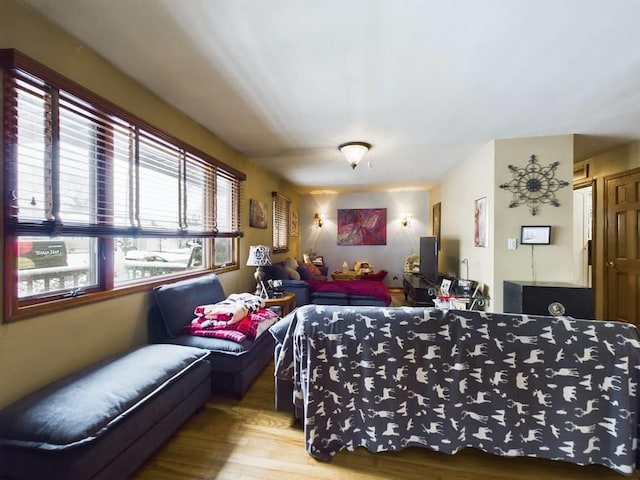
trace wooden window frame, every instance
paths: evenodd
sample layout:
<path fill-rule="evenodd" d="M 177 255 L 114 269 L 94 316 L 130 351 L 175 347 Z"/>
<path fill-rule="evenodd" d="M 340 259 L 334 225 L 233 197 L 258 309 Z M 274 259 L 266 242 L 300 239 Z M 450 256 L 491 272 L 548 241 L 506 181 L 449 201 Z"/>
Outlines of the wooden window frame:
<path fill-rule="evenodd" d="M 243 234 L 240 227 L 241 186 L 246 179 L 245 174 L 215 159 L 182 141 L 159 130 L 121 108 L 13 49 L 1 49 L 0 54 L 2 76 L 4 133 L 3 138 L 4 183 L 3 194 L 6 200 L 3 212 L 4 236 L 4 317 L 6 322 L 148 289 L 167 280 L 200 275 L 208 271 L 222 272 L 239 268 L 238 240 Z M 114 182 L 112 152 L 106 147 L 97 150 L 95 160 L 100 167 L 94 186 L 97 200 L 91 210 L 91 221 L 65 222 L 60 219 L 59 141 L 60 103 L 62 97 L 66 108 L 88 117 L 94 115 L 105 128 L 96 127 L 96 143 L 107 142 L 112 135 L 109 125 L 124 125 L 130 129 L 134 138 L 135 156 L 131 163 L 133 171 L 139 172 L 140 135 L 177 153 L 176 168 L 179 173 L 173 175 L 179 187 L 179 218 L 176 228 L 152 228 L 140 224 L 139 179 L 135 182 L 134 196 L 127 201 L 132 212 L 132 223 L 119 225 L 113 214 L 113 200 L 109 188 Z M 34 295 L 26 299 L 18 298 L 18 285 L 17 239 L 25 235 L 34 237 L 69 236 L 97 238 L 97 282 L 89 288 L 61 290 L 53 294 Z M 22 114 L 18 108 L 18 82 L 30 82 L 36 92 L 46 92 L 51 108 L 45 112 L 52 126 L 46 133 L 51 150 L 51 177 L 48 181 L 47 218 L 21 218 L 18 206 L 17 176 L 18 156 L 18 118 Z M 123 286 L 114 286 L 114 237 L 201 238 L 207 243 L 207 259 L 203 258 L 204 268 L 196 271 L 185 271 L 171 276 L 153 277 Z M 188 216 L 188 171 L 201 172 L 204 177 L 202 190 L 208 205 L 201 228 L 190 228 Z M 215 238 L 229 238 L 231 247 L 231 261 L 215 265 L 214 242 Z M 218 181 L 224 181 L 228 192 L 224 228 L 219 228 L 216 187 Z"/>
<path fill-rule="evenodd" d="M 275 254 L 289 251 L 289 244 L 291 203 L 291 199 L 277 192 L 272 192 L 273 228 L 273 245 L 272 250 Z"/>

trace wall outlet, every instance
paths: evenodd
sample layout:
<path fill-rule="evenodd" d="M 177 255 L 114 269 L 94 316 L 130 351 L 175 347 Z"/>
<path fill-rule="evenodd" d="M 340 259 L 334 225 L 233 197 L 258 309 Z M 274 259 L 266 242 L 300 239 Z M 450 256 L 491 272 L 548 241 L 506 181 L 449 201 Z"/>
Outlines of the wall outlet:
<path fill-rule="evenodd" d="M 517 247 L 517 239 L 515 238 L 508 238 L 508 250 L 515 250 Z"/>

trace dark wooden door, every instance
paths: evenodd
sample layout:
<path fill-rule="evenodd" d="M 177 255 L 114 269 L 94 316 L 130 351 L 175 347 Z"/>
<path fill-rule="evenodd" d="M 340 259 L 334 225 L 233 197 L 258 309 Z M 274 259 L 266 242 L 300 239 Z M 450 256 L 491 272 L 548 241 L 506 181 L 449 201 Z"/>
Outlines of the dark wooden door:
<path fill-rule="evenodd" d="M 640 168 L 620 174 L 605 178 L 606 211 L 605 236 L 605 300 L 604 311 L 606 319 L 626 321 L 640 326 Z"/>

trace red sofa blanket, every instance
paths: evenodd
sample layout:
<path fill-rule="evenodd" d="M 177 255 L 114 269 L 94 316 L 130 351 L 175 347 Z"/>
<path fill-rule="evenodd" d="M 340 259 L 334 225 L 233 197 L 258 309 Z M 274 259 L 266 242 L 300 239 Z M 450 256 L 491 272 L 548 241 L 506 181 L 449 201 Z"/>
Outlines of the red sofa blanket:
<path fill-rule="evenodd" d="M 376 282 L 364 280 L 353 280 L 351 281 L 345 280 L 325 281 L 313 280 L 307 281 L 311 285 L 311 289 L 314 293 L 321 292 L 343 293 L 351 295 L 368 296 L 381 299 L 389 306 L 391 302 L 391 296 L 389 291 L 385 284 L 381 282 Z"/>

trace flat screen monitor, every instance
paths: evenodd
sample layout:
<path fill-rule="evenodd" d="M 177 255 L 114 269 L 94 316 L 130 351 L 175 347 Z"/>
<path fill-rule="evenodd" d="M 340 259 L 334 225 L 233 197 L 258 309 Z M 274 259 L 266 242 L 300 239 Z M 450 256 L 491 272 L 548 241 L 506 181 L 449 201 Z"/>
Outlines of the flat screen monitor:
<path fill-rule="evenodd" d="M 429 236 L 427 237 L 420 237 L 420 274 L 424 279 L 435 283 L 438 279 L 438 250 L 437 237 L 433 236 Z"/>
<path fill-rule="evenodd" d="M 521 244 L 542 245 L 549 245 L 551 242 L 551 226 L 521 226 Z"/>

